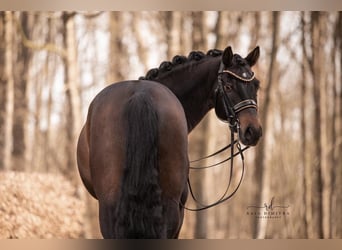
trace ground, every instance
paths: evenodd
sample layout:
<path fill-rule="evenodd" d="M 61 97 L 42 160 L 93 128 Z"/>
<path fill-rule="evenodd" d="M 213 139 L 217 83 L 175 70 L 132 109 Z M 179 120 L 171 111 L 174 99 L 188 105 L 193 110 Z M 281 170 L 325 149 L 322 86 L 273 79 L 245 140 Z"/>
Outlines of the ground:
<path fill-rule="evenodd" d="M 63 177 L 55 174 L 10 172 L 0 172 L 0 239 L 13 238 L 83 238 L 85 228 L 84 223 L 85 204 L 77 197 L 75 188 Z"/>

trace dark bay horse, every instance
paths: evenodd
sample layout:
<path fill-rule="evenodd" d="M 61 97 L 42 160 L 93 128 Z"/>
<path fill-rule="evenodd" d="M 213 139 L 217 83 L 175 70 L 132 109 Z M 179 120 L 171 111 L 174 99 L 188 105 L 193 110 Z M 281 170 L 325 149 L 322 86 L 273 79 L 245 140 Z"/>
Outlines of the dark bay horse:
<path fill-rule="evenodd" d="M 193 130 L 210 109 L 215 108 L 218 117 L 232 124 L 231 128 L 239 134 L 241 142 L 247 145 L 255 145 L 262 134 L 257 112 L 257 92 L 259 83 L 251 69 L 260 56 L 258 46 L 244 58 L 237 54 L 233 54 L 231 47 L 227 47 L 224 51 L 211 50 L 206 54 L 199 52 L 191 52 L 188 57 L 175 56 L 171 62 L 163 62 L 158 69 L 153 69 L 137 81 L 125 81 L 108 86 L 97 95 L 90 105 L 86 122 L 80 134 L 77 149 L 78 168 L 83 182 L 90 194 L 98 200 L 101 232 L 104 238 L 177 238 L 183 222 L 183 205 L 186 201 L 188 192 L 187 181 L 189 170 L 187 135 Z"/>

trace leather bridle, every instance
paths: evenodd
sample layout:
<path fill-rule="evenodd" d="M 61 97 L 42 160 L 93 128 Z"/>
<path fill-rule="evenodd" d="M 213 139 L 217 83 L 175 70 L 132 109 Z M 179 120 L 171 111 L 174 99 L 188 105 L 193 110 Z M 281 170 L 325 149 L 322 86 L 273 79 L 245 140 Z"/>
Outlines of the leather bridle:
<path fill-rule="evenodd" d="M 220 119 L 217 113 L 217 109 L 218 101 L 221 99 L 224 109 L 226 115 L 230 124 L 231 129 L 239 123 L 238 117 L 238 113 L 244 110 L 249 108 L 253 108 L 257 110 L 257 103 L 252 99 L 245 99 L 234 105 L 233 103 L 224 89 L 224 84 L 222 78 L 222 74 L 226 74 L 230 75 L 239 80 L 247 84 L 254 80 L 255 76 L 253 72 L 251 77 L 247 78 L 239 75 L 230 70 L 224 69 L 224 65 L 221 61 L 220 67 L 218 73 L 218 81 L 217 86 L 215 90 L 215 111 L 218 118 Z M 226 119 L 222 121 L 227 122 Z M 219 98 L 220 95 L 223 98 Z"/>
<path fill-rule="evenodd" d="M 240 125 L 238 117 L 238 113 L 246 109 L 250 108 L 257 109 L 257 103 L 252 99 L 245 99 L 234 105 L 228 95 L 224 90 L 224 84 L 222 78 L 222 74 L 228 74 L 241 81 L 248 83 L 254 80 L 255 77 L 253 72 L 251 77 L 247 78 L 239 75 L 230 70 L 224 68 L 222 61 L 218 73 L 217 86 L 215 90 L 216 99 L 215 102 L 215 111 L 218 118 L 222 120 L 217 114 L 217 108 L 219 97 L 220 95 L 223 105 L 225 114 L 229 120 L 223 120 L 223 121 L 228 123 L 231 131 L 231 140 L 230 144 L 221 149 L 214 153 L 196 160 L 189 162 L 192 163 L 197 162 L 206 159 L 210 158 L 223 152 L 230 148 L 230 156 L 224 160 L 215 164 L 203 167 L 190 167 L 190 169 L 205 169 L 217 166 L 222 164 L 230 160 L 230 174 L 228 182 L 227 187 L 224 193 L 217 201 L 212 203 L 208 205 L 204 204 L 197 199 L 194 194 L 190 183 L 189 176 L 187 180 L 190 193 L 194 201 L 198 204 L 199 208 L 191 208 L 185 207 L 185 205 L 181 203 L 179 204 L 185 209 L 191 211 L 199 211 L 207 209 L 220 204 L 228 200 L 236 193 L 240 186 L 242 182 L 245 170 L 243 150 L 244 151 L 250 147 L 248 146 L 241 148 L 239 136 L 239 131 Z M 242 163 L 242 171 L 240 179 L 236 188 L 228 196 L 228 192 L 230 187 L 233 174 L 234 160 L 234 156 L 240 155 Z M 238 136 L 235 141 L 234 131 L 236 131 Z M 234 153 L 234 149 L 235 145 L 239 152 Z"/>

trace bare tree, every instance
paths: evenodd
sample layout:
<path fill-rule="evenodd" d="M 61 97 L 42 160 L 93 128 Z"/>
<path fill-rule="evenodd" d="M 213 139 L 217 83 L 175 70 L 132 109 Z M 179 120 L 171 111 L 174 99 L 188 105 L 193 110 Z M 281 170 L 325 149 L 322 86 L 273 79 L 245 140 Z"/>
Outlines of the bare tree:
<path fill-rule="evenodd" d="M 311 220 L 312 215 L 311 204 L 311 192 L 309 192 L 311 185 L 309 185 L 310 177 L 310 172 L 309 167 L 307 161 L 307 145 L 306 141 L 307 135 L 306 112 L 307 80 L 306 73 L 307 75 L 307 67 L 308 67 L 306 59 L 307 57 L 305 34 L 305 27 L 304 12 L 301 12 L 301 22 L 302 34 L 301 43 L 303 55 L 302 65 L 301 68 L 302 72 L 301 91 L 301 101 L 300 105 L 301 115 L 301 136 L 302 134 L 301 146 L 302 150 L 301 155 L 301 165 L 303 188 L 302 198 L 304 202 L 303 203 L 303 214 L 304 238 L 306 238 L 313 233 L 309 232 L 309 225 L 308 225 Z"/>
<path fill-rule="evenodd" d="M 4 104 L 4 111 L 2 117 L 4 117 L 4 124 L 3 128 L 4 134 L 3 141 L 2 162 L 3 160 L 2 169 L 9 170 L 11 167 L 11 157 L 12 141 L 12 137 L 11 139 L 13 125 L 14 91 L 13 66 L 14 49 L 13 46 L 13 34 L 14 30 L 13 19 L 13 12 L 7 11 L 3 14 L 4 34 L 5 45 L 4 70 L 4 74 L 3 83 L 5 83 L 5 91 L 2 91 L 2 93 L 5 98 L 3 100 Z"/>
<path fill-rule="evenodd" d="M 339 105 L 340 109 L 339 114 L 339 126 L 338 131 L 340 131 L 339 137 L 339 141 L 342 137 L 342 107 L 341 109 L 342 103 L 342 91 L 340 91 L 339 100 Z M 342 14 L 340 11 L 339 14 L 339 33 L 340 53 L 340 68 L 342 64 L 342 32 L 340 28 L 342 25 Z M 341 237 L 342 233 L 342 214 L 337 212 L 337 216 L 338 216 L 337 220 L 337 224 L 336 235 L 340 237 Z M 338 153 L 339 159 L 338 158 L 339 165 L 335 167 L 338 169 L 342 169 L 342 156 L 339 152 L 342 152 L 342 144 L 340 140 L 338 146 Z M 340 171 L 338 176 L 337 174 L 337 186 L 336 190 L 341 190 L 342 188 L 342 171 Z M 336 211 L 341 211 L 342 209 L 342 196 L 338 194 Z M 340 69 L 340 84 L 342 81 L 342 73 Z"/>
<path fill-rule="evenodd" d="M 311 190 L 313 199 L 311 201 L 312 210 L 314 211 L 312 218 L 313 228 L 315 228 L 314 237 L 323 238 L 324 235 L 323 230 L 323 188 L 322 165 L 322 134 L 321 121 L 322 117 L 321 104 L 321 92 L 320 92 L 322 84 L 322 70 L 320 66 L 323 61 L 322 41 L 321 37 L 320 20 L 321 14 L 318 12 L 311 12 L 310 18 L 311 20 L 310 32 L 311 42 L 311 57 L 308 59 L 313 80 L 313 96 L 314 106 L 313 125 L 314 123 L 313 132 L 315 136 L 314 145 L 314 155 L 315 159 L 311 173 L 312 185 Z"/>
<path fill-rule="evenodd" d="M 125 26 L 124 19 L 124 13 L 118 12 L 110 12 L 109 17 L 109 30 L 110 34 L 109 59 L 108 74 L 107 78 L 109 83 L 116 82 L 124 79 L 125 72 L 124 71 L 125 65 L 127 65 L 127 57 L 126 47 L 123 42 L 124 34 L 123 30 Z"/>
<path fill-rule="evenodd" d="M 215 47 L 219 49 L 223 49 L 229 45 L 235 48 L 239 43 L 239 33 L 241 29 L 242 23 L 243 25 L 242 14 L 239 12 L 218 11 L 216 24 L 214 30 L 217 35 L 216 41 L 215 43 Z"/>
<path fill-rule="evenodd" d="M 76 14 L 75 12 L 62 12 L 63 30 L 63 42 L 66 52 L 66 57 L 63 58 L 64 66 L 65 83 L 66 93 L 66 103 L 67 101 L 66 112 L 67 122 L 66 127 L 67 141 L 65 147 L 66 161 L 67 159 L 66 168 L 61 171 L 68 177 L 75 182 L 76 174 L 76 170 L 75 147 L 80 129 L 81 129 L 81 113 L 80 84 L 80 80 L 77 56 L 77 46 L 75 24 L 74 18 Z"/>
<path fill-rule="evenodd" d="M 277 64 L 276 57 L 278 51 L 279 41 L 279 34 L 280 12 L 272 12 L 272 17 L 271 21 L 272 25 L 272 41 L 270 59 L 270 63 L 268 71 L 268 75 L 265 89 L 263 102 L 260 105 L 260 110 L 263 110 L 260 114 L 260 118 L 262 126 L 264 131 L 267 131 L 268 125 L 267 118 L 269 114 L 271 101 L 271 89 L 273 82 L 275 82 L 278 77 L 278 68 Z M 259 192 L 257 192 L 255 200 L 256 204 L 262 204 L 269 198 L 270 178 L 270 171 L 267 167 L 267 164 L 265 163 L 266 139 L 262 138 L 258 144 L 256 148 L 255 160 L 256 174 L 256 180 Z M 260 220 L 256 219 L 255 224 L 254 233 L 254 237 L 259 238 L 265 238 L 267 224 L 267 220 Z"/>
<path fill-rule="evenodd" d="M 334 145 L 335 149 L 335 162 L 331 169 L 332 182 L 331 183 L 332 194 L 335 200 L 331 205 L 333 210 L 331 216 L 331 224 L 335 226 L 333 234 L 334 238 L 340 238 L 342 234 L 342 213 L 339 211 L 342 211 L 342 197 L 338 190 L 342 190 L 342 153 L 341 155 L 342 149 L 342 92 L 341 88 L 342 78 L 342 69 L 341 71 L 342 63 L 342 29 L 341 31 L 342 23 L 342 12 L 338 12 L 338 15 L 335 28 L 335 34 L 336 48 L 339 53 L 339 71 L 339 80 L 336 76 L 336 89 L 339 85 L 339 95 L 336 96 L 336 104 L 339 108 L 336 112 L 336 144 Z"/>
<path fill-rule="evenodd" d="M 205 17 L 205 12 L 192 12 L 192 46 L 194 50 L 203 50 L 207 49 L 207 43 Z M 206 116 L 199 126 L 194 132 L 196 133 L 196 139 L 191 142 L 201 146 L 198 151 L 197 157 L 200 156 L 206 155 L 207 151 L 208 127 L 209 121 Z M 195 238 L 207 238 L 207 211 L 196 212 L 196 218 L 195 222 L 194 235 Z M 193 188 L 196 192 L 198 200 L 205 201 L 204 188 L 205 183 L 203 181 L 205 178 L 205 173 L 203 172 L 198 173 L 192 172 L 190 177 L 192 181 Z"/>
<path fill-rule="evenodd" d="M 29 65 L 32 55 L 32 50 L 25 46 L 24 47 L 19 39 L 16 54 L 16 60 L 14 72 L 14 108 L 15 112 L 13 114 L 13 128 L 12 133 L 13 139 L 12 158 L 13 162 L 12 165 L 13 170 L 18 170 L 22 171 L 25 170 L 26 160 L 26 144 L 25 140 L 26 124 L 26 119 L 28 111 L 27 96 L 26 92 L 28 83 L 29 71 Z M 34 17 L 27 12 L 19 13 L 19 21 L 18 25 L 26 37 L 30 38 L 30 33 L 33 27 L 33 21 Z"/>
<path fill-rule="evenodd" d="M 147 46 L 145 40 L 144 34 L 142 34 L 140 26 L 143 18 L 143 13 L 137 12 L 133 12 L 132 14 L 132 18 L 131 22 L 132 30 L 135 35 L 135 37 L 137 40 L 137 53 L 139 58 L 142 63 L 143 70 L 146 71 L 146 67 L 148 60 L 148 52 Z M 149 14 L 152 15 L 152 14 L 153 13 Z"/>
<path fill-rule="evenodd" d="M 337 176 L 336 166 L 338 165 L 337 156 L 338 140 L 337 123 L 339 102 L 338 99 L 337 68 L 338 66 L 334 64 L 337 62 L 338 48 L 338 33 L 336 27 L 338 23 L 338 17 L 334 28 L 333 45 L 330 55 L 332 59 L 332 77 L 331 81 L 332 95 L 332 110 L 331 119 L 328 119 L 332 122 L 329 127 L 329 131 L 331 131 L 331 136 L 329 140 L 331 141 L 331 149 L 329 146 L 328 153 L 328 164 L 330 167 L 330 175 L 329 198 L 329 212 L 330 216 L 329 221 L 329 238 L 333 238 L 334 236 L 335 225 L 334 221 L 338 215 L 335 213 L 336 207 L 336 199 L 337 195 L 335 190 L 336 184 L 336 174 Z"/>
<path fill-rule="evenodd" d="M 0 67 L 0 170 L 4 170 L 4 163 L 3 159 L 4 159 L 5 136 L 5 132 L 6 108 L 6 101 L 5 103 L 6 97 L 6 85 L 7 87 L 6 74 L 5 67 Z M 5 61 L 6 45 L 5 39 L 0 39 L 0 65 L 5 65 Z M 5 29 L 6 25 L 5 18 L 5 12 L 1 11 L 0 14 L 0 37 L 5 38 L 5 33 L 6 35 Z"/>
<path fill-rule="evenodd" d="M 55 77 L 57 69 L 57 61 L 56 63 L 57 56 L 56 54 L 48 53 L 46 57 L 46 61 L 44 69 L 46 76 L 46 83 L 48 90 L 48 95 L 46 107 L 46 117 L 47 121 L 46 130 L 43 135 L 43 150 L 44 164 L 46 171 L 48 171 L 53 168 L 51 157 L 52 144 L 51 141 L 53 131 L 52 130 L 52 124 L 51 124 L 53 108 L 54 105 L 53 100 L 54 77 Z M 51 18 L 50 17 L 47 22 L 48 32 L 46 38 L 46 43 L 53 43 L 55 38 L 57 37 L 57 33 L 56 27 L 59 22 Z"/>
<path fill-rule="evenodd" d="M 215 44 L 215 48 L 222 49 L 226 47 L 228 41 L 230 42 L 231 37 L 228 36 L 228 33 L 226 28 L 228 25 L 228 12 L 224 11 L 219 11 L 217 14 L 217 19 L 215 27 L 216 40 Z"/>
<path fill-rule="evenodd" d="M 165 26 L 167 45 L 168 49 L 167 50 L 167 58 L 170 59 L 177 54 L 179 54 L 180 50 L 181 41 L 182 19 L 182 13 L 178 11 L 168 11 L 164 13 Z"/>
<path fill-rule="evenodd" d="M 250 25 L 251 31 L 251 35 L 252 39 L 250 45 L 249 50 L 251 50 L 259 43 L 260 37 L 261 21 L 261 13 L 257 11 L 251 14 L 252 16 L 252 20 L 251 20 L 254 25 Z"/>

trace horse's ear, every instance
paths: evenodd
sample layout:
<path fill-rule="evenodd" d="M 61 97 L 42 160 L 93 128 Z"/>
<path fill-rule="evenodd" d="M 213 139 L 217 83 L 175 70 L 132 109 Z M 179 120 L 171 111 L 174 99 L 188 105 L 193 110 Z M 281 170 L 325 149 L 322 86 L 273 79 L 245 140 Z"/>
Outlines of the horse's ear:
<path fill-rule="evenodd" d="M 259 57 L 260 53 L 260 50 L 258 45 L 254 50 L 249 53 L 245 59 L 251 68 L 256 63 Z"/>
<path fill-rule="evenodd" d="M 224 51 L 222 56 L 222 60 L 223 64 L 227 67 L 231 66 L 233 57 L 233 54 L 231 46 L 228 46 Z"/>

